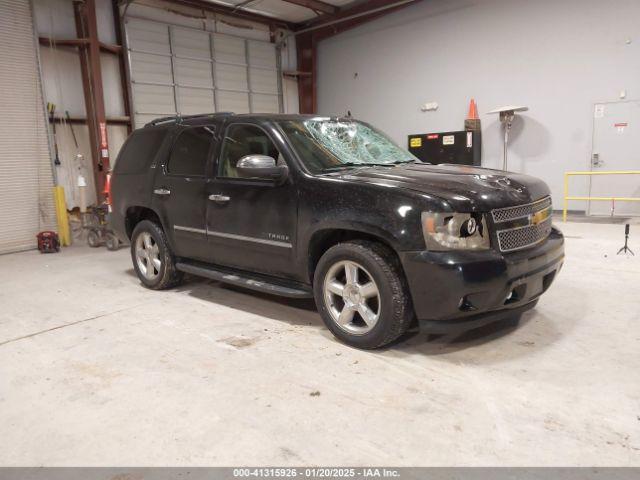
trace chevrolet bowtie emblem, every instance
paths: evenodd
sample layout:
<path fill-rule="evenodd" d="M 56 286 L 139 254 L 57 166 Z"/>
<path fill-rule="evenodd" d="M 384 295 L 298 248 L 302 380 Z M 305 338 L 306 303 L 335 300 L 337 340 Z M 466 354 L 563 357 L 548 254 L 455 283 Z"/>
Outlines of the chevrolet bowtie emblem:
<path fill-rule="evenodd" d="M 537 225 L 541 223 L 547 219 L 549 217 L 550 213 L 550 208 L 549 208 L 542 210 L 534 214 L 530 215 L 530 223 L 533 225 Z"/>

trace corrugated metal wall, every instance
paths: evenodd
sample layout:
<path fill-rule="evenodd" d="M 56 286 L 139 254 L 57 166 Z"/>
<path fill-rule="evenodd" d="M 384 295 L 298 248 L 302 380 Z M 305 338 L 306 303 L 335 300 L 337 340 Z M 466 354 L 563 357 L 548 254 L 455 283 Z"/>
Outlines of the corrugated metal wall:
<path fill-rule="evenodd" d="M 154 118 L 179 113 L 185 115 L 197 113 L 221 111 L 268 113 L 282 112 L 282 95 L 276 49 L 274 44 L 256 40 L 137 18 L 127 18 L 125 25 L 130 67 L 136 127 L 140 127 Z"/>
<path fill-rule="evenodd" d="M 0 90 L 0 107 L 2 111 L 0 118 L 0 253 L 19 251 L 36 247 L 36 235 L 39 231 L 53 228 L 55 224 L 55 212 L 52 193 L 53 181 L 51 163 L 38 65 L 30 2 L 26 0 L 0 0 Z"/>

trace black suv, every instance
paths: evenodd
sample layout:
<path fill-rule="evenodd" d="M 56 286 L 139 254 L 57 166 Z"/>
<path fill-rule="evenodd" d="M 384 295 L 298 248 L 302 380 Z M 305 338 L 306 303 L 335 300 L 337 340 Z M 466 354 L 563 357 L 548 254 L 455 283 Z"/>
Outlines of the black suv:
<path fill-rule="evenodd" d="M 472 328 L 532 308 L 560 268 L 564 258 L 563 235 L 551 225 L 551 201 L 546 183 L 525 175 L 472 167 L 424 164 L 372 126 L 350 118 L 264 114 L 240 115 L 220 113 L 158 119 L 135 131 L 127 140 L 118 157 L 112 177 L 112 225 L 119 235 L 130 240 L 133 264 L 142 284 L 151 289 L 165 289 L 179 284 L 185 272 L 252 289 L 293 298 L 313 297 L 326 326 L 342 341 L 361 348 L 376 348 L 395 340 L 415 322 L 437 332 Z"/>

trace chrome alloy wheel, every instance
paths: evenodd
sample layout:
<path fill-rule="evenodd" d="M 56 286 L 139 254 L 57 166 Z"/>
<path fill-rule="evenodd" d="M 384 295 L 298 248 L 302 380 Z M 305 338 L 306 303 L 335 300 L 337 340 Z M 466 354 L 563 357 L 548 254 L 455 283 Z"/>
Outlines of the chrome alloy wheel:
<path fill-rule="evenodd" d="M 159 275 L 161 267 L 161 263 L 158 244 L 154 240 L 150 233 L 143 231 L 137 238 L 135 247 L 136 259 L 139 270 L 146 279 L 153 280 Z"/>
<path fill-rule="evenodd" d="M 379 290 L 372 276 L 359 264 L 350 260 L 346 260 L 335 263 L 326 274 L 323 288 L 326 307 L 337 326 L 350 334 L 363 335 L 371 331 L 379 320 L 381 309 L 380 295 Z"/>

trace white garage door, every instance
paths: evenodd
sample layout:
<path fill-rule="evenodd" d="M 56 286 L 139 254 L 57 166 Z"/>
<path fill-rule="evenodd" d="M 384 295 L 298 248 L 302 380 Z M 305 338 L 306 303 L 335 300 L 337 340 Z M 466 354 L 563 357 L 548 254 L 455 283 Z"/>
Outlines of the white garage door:
<path fill-rule="evenodd" d="M 36 234 L 42 230 L 51 229 L 55 224 L 55 214 L 52 191 L 53 182 L 47 134 L 32 20 L 30 2 L 23 0 L 0 0 L 0 89 L 0 107 L 2 111 L 0 118 L 0 254 L 29 249 L 36 247 Z"/>
<path fill-rule="evenodd" d="M 260 41 L 135 18 L 128 18 L 125 25 L 129 58 L 136 128 L 157 117 L 179 114 L 186 115 L 200 113 L 230 111 L 237 113 L 279 113 L 282 109 L 280 76 L 275 45 Z"/>

